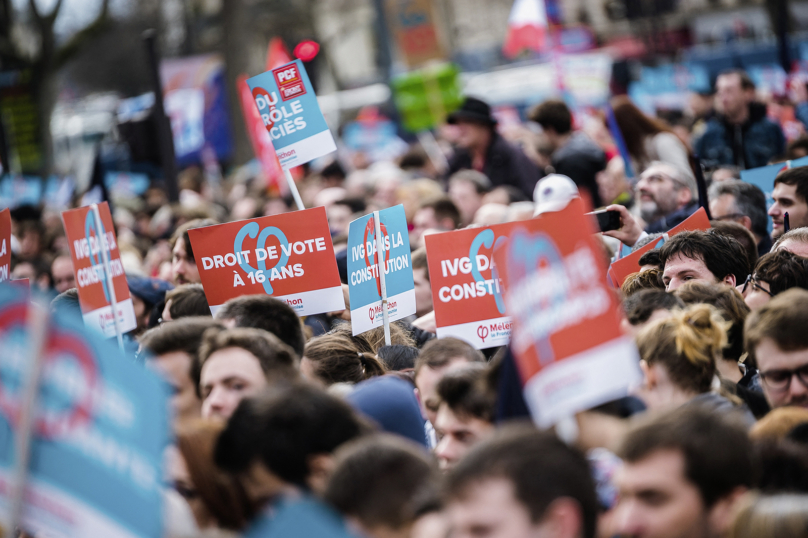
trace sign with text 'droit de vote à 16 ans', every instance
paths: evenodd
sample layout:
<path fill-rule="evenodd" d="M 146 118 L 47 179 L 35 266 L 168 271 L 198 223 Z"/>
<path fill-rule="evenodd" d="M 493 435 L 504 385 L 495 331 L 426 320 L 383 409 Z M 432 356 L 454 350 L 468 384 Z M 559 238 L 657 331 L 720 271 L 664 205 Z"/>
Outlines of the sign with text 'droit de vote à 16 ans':
<path fill-rule="evenodd" d="M 367 215 L 351 222 L 349 227 L 348 250 L 348 271 L 352 329 L 354 336 L 383 325 L 381 276 L 379 270 L 379 257 L 383 260 L 382 265 L 385 269 L 385 280 L 388 302 L 388 318 L 392 322 L 416 313 L 416 307 L 411 255 L 406 217 L 403 205 L 399 205 L 379 211 L 380 228 L 383 239 L 383 251 L 380 256 L 377 250 L 374 214 Z"/>
<path fill-rule="evenodd" d="M 32 536 L 47 536 L 55 538 L 155 538 L 163 536 L 163 453 L 169 442 L 168 400 L 170 388 L 156 374 L 124 357 L 115 344 L 83 326 L 82 321 L 58 312 L 48 316 L 32 317 L 28 294 L 8 284 L 0 284 L 0 387 L 0 529 L 3 536 L 12 536 L 10 506 L 16 483 L 19 440 L 25 381 L 31 372 L 38 344 L 42 345 L 39 389 L 32 413 L 34 418 L 21 526 Z"/>
<path fill-rule="evenodd" d="M 443 233 L 426 235 L 424 239 L 426 247 L 437 333 L 439 338 L 450 336 L 465 340 L 478 349 L 507 345 L 511 335 L 511 319 L 506 312 L 502 283 L 493 259 L 493 253 L 495 246 L 506 240 L 515 223 L 506 223 L 483 228 L 471 228 Z"/>
<path fill-rule="evenodd" d="M 189 235 L 200 276 L 209 305 L 213 314 L 228 300 L 242 295 L 267 294 L 287 303 L 301 316 L 341 310 L 346 308 L 325 210 L 322 206 L 317 208 L 199 228 L 189 230 Z"/>
<path fill-rule="evenodd" d="M 7 208 L 0 211 L 0 283 L 9 280 L 10 276 L 11 247 L 10 243 L 11 235 L 11 223 L 10 210 Z"/>
<path fill-rule="evenodd" d="M 336 144 L 319 107 L 316 96 L 301 61 L 295 61 L 248 79 L 247 83 L 251 90 L 263 122 L 269 133 L 281 166 L 286 169 L 303 164 L 323 155 L 336 151 Z"/>
<path fill-rule="evenodd" d="M 62 218 L 68 241 L 79 298 L 80 307 L 87 326 L 101 331 L 108 338 L 116 335 L 111 303 L 112 295 L 105 270 L 103 248 L 108 254 L 114 289 L 119 327 L 123 334 L 134 329 L 137 325 L 134 310 L 118 248 L 111 215 L 108 204 L 105 202 L 98 205 L 102 229 L 98 229 L 94 213 L 89 206 L 62 212 Z"/>
<path fill-rule="evenodd" d="M 562 211 L 543 214 L 540 218 L 516 224 L 506 240 L 497 245 L 494 255 L 505 287 L 504 299 L 513 321 L 511 345 L 523 383 L 525 400 L 536 423 L 541 427 L 547 427 L 578 412 L 626 395 L 629 389 L 641 380 L 638 354 L 633 341 L 621 332 L 617 297 L 607 284 L 601 250 L 592 236 L 596 231 L 590 218 L 585 215 L 582 200 L 575 199 Z"/>

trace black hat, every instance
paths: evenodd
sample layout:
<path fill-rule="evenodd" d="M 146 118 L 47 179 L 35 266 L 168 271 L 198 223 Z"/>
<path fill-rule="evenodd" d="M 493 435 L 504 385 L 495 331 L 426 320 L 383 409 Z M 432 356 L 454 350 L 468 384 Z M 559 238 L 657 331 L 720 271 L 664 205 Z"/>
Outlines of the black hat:
<path fill-rule="evenodd" d="M 474 122 L 489 126 L 494 126 L 498 122 L 492 117 L 490 106 L 485 102 L 479 99 L 472 97 L 467 97 L 459 108 L 450 114 L 447 118 L 448 124 L 455 124 L 459 121 Z"/>

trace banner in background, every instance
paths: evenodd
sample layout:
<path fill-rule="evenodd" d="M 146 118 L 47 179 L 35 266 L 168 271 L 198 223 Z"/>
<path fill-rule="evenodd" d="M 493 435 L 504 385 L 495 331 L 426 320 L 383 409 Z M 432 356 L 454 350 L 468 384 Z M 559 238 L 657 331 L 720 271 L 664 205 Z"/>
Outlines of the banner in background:
<path fill-rule="evenodd" d="M 511 344 L 524 385 L 525 400 L 536 423 L 541 427 L 548 427 L 583 410 L 626 395 L 630 387 L 642 381 L 638 355 L 632 340 L 621 332 L 617 299 L 605 280 L 600 246 L 595 243 L 592 222 L 584 213 L 583 201 L 575 199 L 562 211 L 543 214 L 540 218 L 514 224 L 506 240 L 498 241 L 494 254 L 505 288 L 504 298 L 513 321 Z"/>
<path fill-rule="evenodd" d="M 274 216 L 262 217 L 189 230 L 189 236 L 208 303 L 213 314 L 228 300 L 242 295 L 266 294 L 286 302 L 301 316 L 346 309 L 326 214 L 323 206 Z"/>
<path fill-rule="evenodd" d="M 773 164 L 753 169 L 742 170 L 740 174 L 743 181 L 753 184 L 762 190 L 766 197 L 766 204 L 768 209 L 773 203 L 772 195 L 774 188 L 774 181 L 777 175 L 782 171 L 797 167 L 808 166 L 808 156 L 797 159 Z M 768 216 L 768 229 L 771 234 L 772 228 L 772 219 Z"/>
<path fill-rule="evenodd" d="M 429 61 L 444 60 L 446 55 L 439 38 L 437 27 L 436 15 L 433 4 L 430 0 L 386 0 L 388 20 L 399 49 L 408 67 L 415 68 Z"/>
<path fill-rule="evenodd" d="M 286 169 L 304 164 L 318 157 L 336 151 L 336 144 L 319 107 L 316 96 L 301 61 L 296 60 L 247 80 L 262 120 L 269 134 L 282 167 Z"/>
<path fill-rule="evenodd" d="M 155 538 L 163 535 L 162 468 L 163 452 L 168 443 L 168 387 L 155 374 L 122 356 L 115 345 L 86 330 L 79 321 L 57 313 L 50 317 L 46 330 L 39 391 L 35 410 L 29 474 L 26 484 L 23 525 L 34 536 L 49 536 L 55 538 Z M 27 295 L 12 286 L 0 285 L 0 404 L 0 517 L 3 536 L 12 536 L 10 507 L 18 458 L 16 448 L 23 387 L 34 357 Z"/>
<path fill-rule="evenodd" d="M 94 214 L 90 206 L 62 212 L 62 218 L 70 250 L 82 314 L 86 325 L 100 331 L 107 337 L 116 336 L 111 301 L 111 295 L 104 266 L 102 248 L 108 252 L 110 267 L 113 282 L 118 320 L 121 333 L 129 332 L 137 327 L 133 304 L 129 294 L 128 286 L 117 244 L 112 218 L 108 204 L 105 202 L 98 205 L 101 223 L 101 231 L 97 228 Z"/>
<path fill-rule="evenodd" d="M 160 75 L 162 83 L 166 113 L 171 121 L 176 156 L 179 167 L 202 161 L 201 152 L 205 146 L 212 147 L 220 161 L 228 159 L 232 155 L 233 147 L 230 130 L 225 79 L 225 68 L 222 56 L 218 54 L 208 54 L 174 59 L 165 59 L 160 62 Z"/>
<path fill-rule="evenodd" d="M 379 271 L 379 255 L 376 248 L 375 218 L 370 214 L 350 222 L 348 242 L 348 271 L 352 329 L 354 336 L 383 325 L 381 286 Z M 385 282 L 388 300 L 388 313 L 390 323 L 416 313 L 416 307 L 410 245 L 406 217 L 403 205 L 399 205 L 379 211 L 381 233 L 384 237 L 383 265 L 385 268 Z"/>
<path fill-rule="evenodd" d="M 608 278 L 615 287 L 621 287 L 626 278 L 631 274 L 640 271 L 639 259 L 648 251 L 662 246 L 666 240 L 680 232 L 684 231 L 707 230 L 711 228 L 710 222 L 703 208 L 699 208 L 696 212 L 681 223 L 670 230 L 665 234 L 657 239 L 652 241 L 628 255 L 612 263 L 608 270 Z"/>
<path fill-rule="evenodd" d="M 9 209 L 4 209 L 0 211 L 0 283 L 9 280 L 10 276 L 11 246 L 11 218 Z"/>

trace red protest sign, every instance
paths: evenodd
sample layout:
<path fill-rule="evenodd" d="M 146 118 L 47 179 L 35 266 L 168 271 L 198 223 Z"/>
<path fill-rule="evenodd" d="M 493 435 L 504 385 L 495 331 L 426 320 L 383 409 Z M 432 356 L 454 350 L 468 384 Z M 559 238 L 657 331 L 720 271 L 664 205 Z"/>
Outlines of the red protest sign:
<path fill-rule="evenodd" d="M 324 207 L 319 207 L 275 216 L 263 217 L 190 230 L 189 234 L 196 262 L 208 302 L 214 314 L 229 299 L 248 294 L 268 294 L 286 302 L 301 316 L 345 309 L 345 304 Z"/>
<path fill-rule="evenodd" d="M 11 235 L 11 223 L 10 210 L 7 208 L 0 212 L 0 282 L 8 281 L 10 273 L 11 249 L 10 243 Z"/>
<path fill-rule="evenodd" d="M 105 202 L 98 205 L 101 224 L 100 230 L 96 222 L 95 215 L 90 206 L 62 212 L 62 218 L 68 241 L 82 314 L 86 325 L 102 331 L 105 336 L 116 336 L 111 304 L 112 294 L 104 267 L 104 257 L 102 249 L 108 253 L 110 270 L 112 275 L 114 294 L 116 301 L 119 326 L 122 333 L 135 329 L 137 325 L 135 314 L 117 244 L 112 218 L 108 204 Z"/>
<path fill-rule="evenodd" d="M 666 239 L 683 231 L 708 230 L 711 226 L 706 214 L 704 208 L 699 208 L 696 212 L 681 223 L 670 230 L 663 236 L 647 244 L 633 252 L 629 255 L 612 263 L 608 271 L 608 274 L 612 284 L 616 287 L 620 287 L 627 277 L 631 274 L 640 271 L 639 260 L 645 252 L 661 246 Z"/>
<path fill-rule="evenodd" d="M 539 219 L 515 224 L 509 235 L 495 250 L 494 256 L 505 286 L 505 302 L 513 321 L 511 344 L 524 385 L 525 399 L 536 422 L 543 428 L 577 412 L 627 394 L 629 386 L 640 381 L 639 357 L 632 341 L 621 332 L 617 301 L 606 280 L 599 247 L 592 235 L 595 231 L 589 218 L 585 216 L 583 203 L 577 198 L 561 211 L 543 214 Z"/>
<path fill-rule="evenodd" d="M 437 234 L 431 234 L 424 237 L 427 254 L 437 332 L 438 337 L 452 336 L 465 340 L 479 349 L 505 345 L 510 341 L 511 319 L 506 315 L 501 282 L 493 263 L 493 252 L 496 245 L 504 240 L 517 223 L 508 223 L 482 228 L 473 228 Z"/>

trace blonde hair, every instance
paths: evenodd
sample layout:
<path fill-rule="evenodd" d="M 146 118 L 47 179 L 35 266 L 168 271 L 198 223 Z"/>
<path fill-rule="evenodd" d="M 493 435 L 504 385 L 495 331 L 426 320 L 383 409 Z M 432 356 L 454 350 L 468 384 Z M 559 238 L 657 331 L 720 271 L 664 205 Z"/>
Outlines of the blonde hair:
<path fill-rule="evenodd" d="M 672 382 L 682 389 L 699 394 L 709 392 L 716 372 L 716 360 L 720 360 L 723 348 L 727 345 L 727 331 L 730 325 L 713 306 L 703 304 L 697 304 L 683 310 L 674 310 L 670 317 L 655 322 L 643 329 L 637 337 L 637 342 L 641 357 L 648 365 L 661 364 L 665 367 Z"/>
<path fill-rule="evenodd" d="M 770 496 L 750 496 L 737 514 L 729 533 L 729 538 L 804 538 L 808 533 L 808 495 L 790 494 L 781 494 Z"/>

